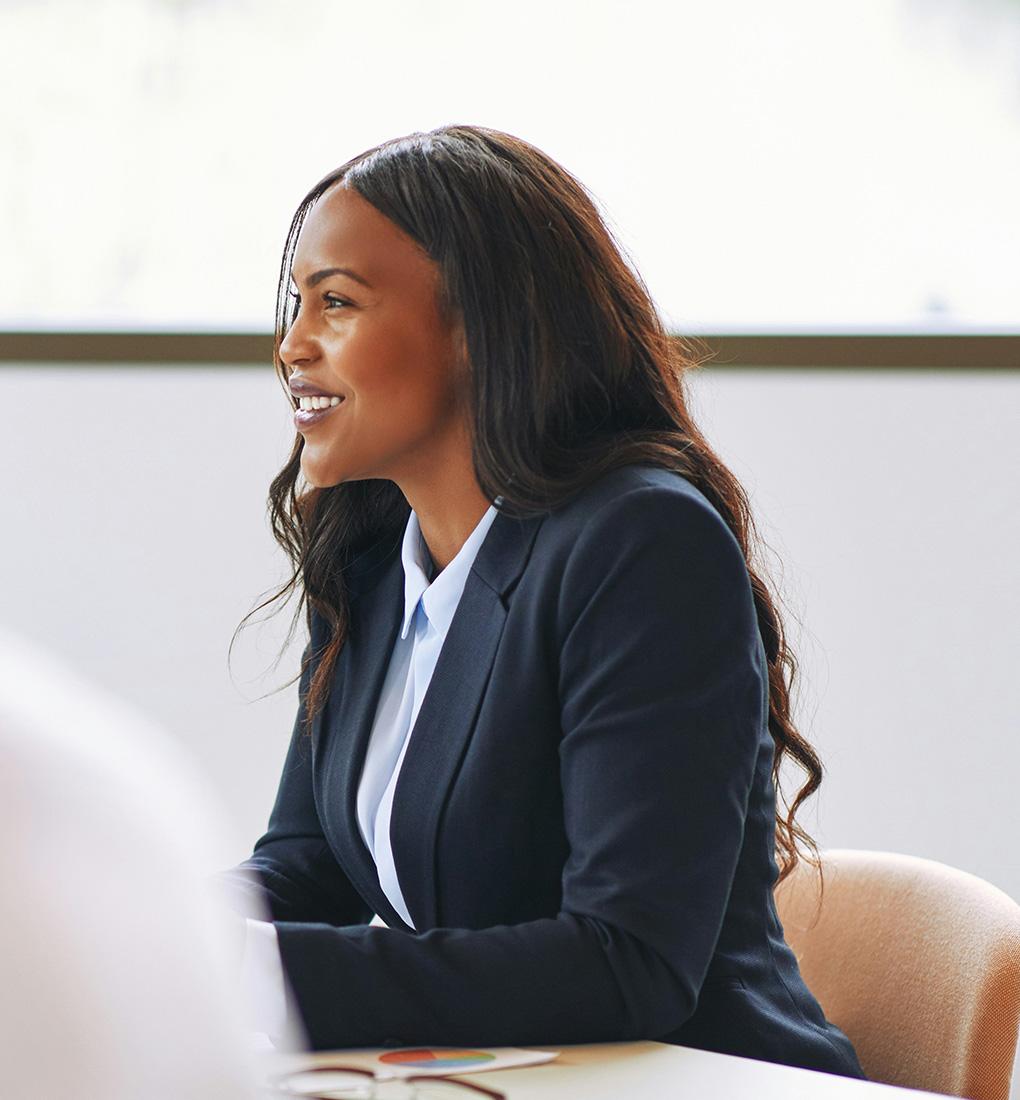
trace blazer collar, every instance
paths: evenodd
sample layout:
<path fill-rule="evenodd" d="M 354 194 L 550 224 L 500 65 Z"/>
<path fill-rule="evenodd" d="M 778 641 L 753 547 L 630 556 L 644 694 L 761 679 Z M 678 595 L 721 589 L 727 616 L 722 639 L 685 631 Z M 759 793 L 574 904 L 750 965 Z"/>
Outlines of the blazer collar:
<path fill-rule="evenodd" d="M 437 897 L 435 856 L 439 819 L 474 727 L 475 719 L 508 613 L 510 595 L 525 568 L 538 531 L 547 513 L 524 519 L 498 512 L 476 554 L 412 732 L 395 791 L 391 820 L 391 835 L 395 865 L 408 909 L 418 932 L 440 924 L 442 898 Z M 412 931 L 382 893 L 374 862 L 361 837 L 356 814 L 357 787 L 390 655 L 404 612 L 404 580 L 399 537 L 379 546 L 360 572 L 356 598 L 352 597 L 348 637 L 338 659 L 327 705 L 317 714 L 312 728 L 317 808 L 335 853 L 361 895 L 391 927 Z"/>
<path fill-rule="evenodd" d="M 434 565 L 421 533 L 417 515 L 412 509 L 407 520 L 401 548 L 401 560 L 404 579 L 404 607 L 400 638 L 406 638 L 411 627 L 417 606 L 421 602 L 425 615 L 435 630 L 445 638 L 477 552 L 498 512 L 494 503 L 480 518 L 455 556 L 437 576 L 430 578 Z"/>

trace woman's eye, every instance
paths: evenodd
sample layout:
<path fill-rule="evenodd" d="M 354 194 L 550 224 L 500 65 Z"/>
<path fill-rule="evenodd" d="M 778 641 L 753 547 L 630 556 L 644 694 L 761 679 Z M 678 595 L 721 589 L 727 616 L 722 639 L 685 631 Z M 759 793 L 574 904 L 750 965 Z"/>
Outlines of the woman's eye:
<path fill-rule="evenodd" d="M 325 294 L 322 300 L 328 304 L 327 309 L 334 305 L 351 305 L 350 302 L 335 295 Z M 293 299 L 296 307 L 300 307 L 301 299 L 300 295 L 292 291 L 288 291 L 289 297 Z"/>

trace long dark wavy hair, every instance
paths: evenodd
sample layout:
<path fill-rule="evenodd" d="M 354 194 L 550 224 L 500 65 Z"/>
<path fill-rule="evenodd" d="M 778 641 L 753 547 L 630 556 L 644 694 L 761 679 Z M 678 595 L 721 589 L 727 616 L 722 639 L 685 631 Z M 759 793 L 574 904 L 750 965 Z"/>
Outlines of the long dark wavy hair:
<path fill-rule="evenodd" d="M 550 157 L 520 138 L 494 129 L 458 123 L 393 139 L 360 153 L 321 179 L 303 198 L 291 222 L 281 266 L 276 309 L 274 366 L 289 400 L 288 367 L 280 360 L 280 345 L 295 316 L 288 293 L 294 249 L 307 211 L 330 186 L 343 180 L 420 245 L 440 269 L 439 312 L 462 323 L 468 358 L 474 473 L 487 500 L 503 496 L 500 510 L 521 518 L 549 512 L 612 468 L 634 463 L 651 464 L 679 472 L 704 494 L 728 524 L 744 552 L 769 669 L 769 728 L 775 743 L 773 778 L 777 794 L 776 849 L 780 883 L 803 857 L 820 871 L 817 845 L 794 819 L 799 807 L 820 785 L 823 769 L 817 754 L 790 720 L 790 693 L 797 670 L 771 590 L 754 563 L 763 542 L 755 527 L 745 490 L 708 444 L 689 412 L 684 376 L 712 355 L 701 342 L 668 335 L 640 275 L 630 266 L 583 185 Z M 294 569 L 287 583 L 247 615 L 299 590 L 289 641 L 303 606 L 310 630 L 313 608 L 329 626 L 330 637 L 315 655 L 306 648 L 301 670 L 316 661 L 305 699 L 306 730 L 323 703 L 350 623 L 345 568 L 374 546 L 398 542 L 410 507 L 396 483 L 370 478 L 325 488 L 298 487 L 303 436 L 298 434 L 288 461 L 270 485 L 268 506 L 272 530 Z M 789 757 L 807 776 L 791 802 L 782 793 L 780 768 Z"/>

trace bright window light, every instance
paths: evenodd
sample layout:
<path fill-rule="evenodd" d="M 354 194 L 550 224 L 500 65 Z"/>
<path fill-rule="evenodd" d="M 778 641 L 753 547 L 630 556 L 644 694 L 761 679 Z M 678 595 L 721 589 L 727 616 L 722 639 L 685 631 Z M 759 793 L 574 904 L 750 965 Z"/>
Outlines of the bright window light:
<path fill-rule="evenodd" d="M 0 329 L 270 331 L 282 244 L 293 212 L 304 193 L 331 168 L 383 139 L 448 123 L 476 123 L 511 131 L 555 156 L 588 186 L 673 330 L 691 332 L 1020 331 L 1020 4 L 1015 0 L 866 0 L 840 5 L 809 0 L 690 3 L 517 0 L 512 4 L 398 0 L 357 4 L 255 0 L 10 0 L 0 5 L 6 92 L 0 99 L 5 168 L 0 177 L 0 227 L 7 257 L 0 273 Z"/>

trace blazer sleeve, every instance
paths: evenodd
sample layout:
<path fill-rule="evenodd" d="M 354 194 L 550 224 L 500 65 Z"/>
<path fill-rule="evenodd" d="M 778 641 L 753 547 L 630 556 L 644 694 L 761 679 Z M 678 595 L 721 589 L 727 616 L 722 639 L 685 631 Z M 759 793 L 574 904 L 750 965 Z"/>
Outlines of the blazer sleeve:
<path fill-rule="evenodd" d="M 314 643 L 309 642 L 302 656 L 303 669 L 299 690 L 299 706 L 273 809 L 270 816 L 266 833 L 255 843 L 252 856 L 237 866 L 214 876 L 214 887 L 228 906 L 248 916 L 261 916 L 259 902 L 267 906 L 273 920 L 324 922 L 337 925 L 360 924 L 372 919 L 372 912 L 335 859 L 323 834 L 313 797 L 311 747 L 303 729 L 306 711 L 305 701 L 313 665 L 305 663 Z"/>
<path fill-rule="evenodd" d="M 652 484 L 627 492 L 586 518 L 566 558 L 551 628 L 557 631 L 561 725 L 560 759 L 565 828 L 570 849 L 562 877 L 562 903 L 557 916 L 481 929 L 434 928 L 416 935 L 377 926 L 346 928 L 286 921 L 276 924 L 283 962 L 313 1048 L 429 1043 L 498 1045 L 608 1041 L 658 1037 L 679 1027 L 691 1015 L 720 931 L 743 839 L 744 822 L 760 740 L 767 684 L 750 583 L 740 546 L 721 517 L 703 498 Z"/>

